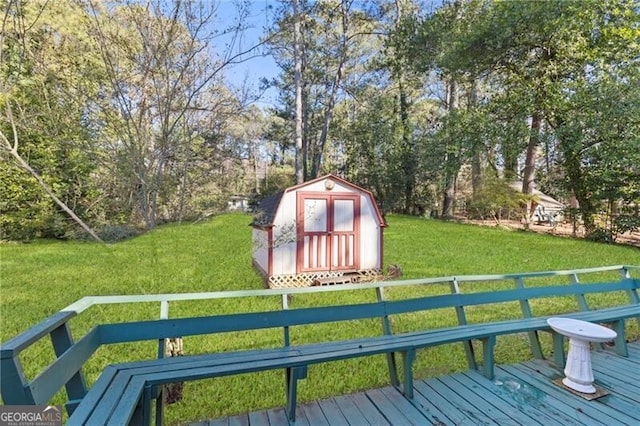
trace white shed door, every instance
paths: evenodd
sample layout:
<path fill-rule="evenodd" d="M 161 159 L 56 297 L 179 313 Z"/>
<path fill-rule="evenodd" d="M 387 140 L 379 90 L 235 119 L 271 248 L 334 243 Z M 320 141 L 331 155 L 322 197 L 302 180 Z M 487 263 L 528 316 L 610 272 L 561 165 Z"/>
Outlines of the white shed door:
<path fill-rule="evenodd" d="M 345 270 L 357 270 L 359 266 L 359 225 L 360 197 L 356 194 L 352 194 L 298 193 L 297 232 L 297 272 Z"/>

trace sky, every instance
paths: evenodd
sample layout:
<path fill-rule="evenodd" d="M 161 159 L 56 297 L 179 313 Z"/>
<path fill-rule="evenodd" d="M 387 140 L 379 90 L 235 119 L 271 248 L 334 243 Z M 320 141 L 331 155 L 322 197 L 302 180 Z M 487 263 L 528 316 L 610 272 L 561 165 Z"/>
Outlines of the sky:
<path fill-rule="evenodd" d="M 235 64 L 225 71 L 227 82 L 234 86 L 239 88 L 246 82 L 257 91 L 261 78 L 273 79 L 277 77 L 280 71 L 272 57 L 270 55 L 250 58 L 245 62 Z M 272 21 L 273 11 L 278 2 L 274 0 L 246 0 L 251 9 L 248 19 L 244 23 L 248 27 L 236 47 L 235 51 L 245 50 L 258 43 L 264 28 Z M 219 0 L 218 16 L 220 21 L 231 24 L 237 16 L 236 0 Z M 269 107 L 277 104 L 277 90 L 271 89 L 265 93 L 260 101 L 256 102 L 256 106 Z M 228 39 L 222 38 L 216 41 L 220 44 L 219 50 L 224 49 L 224 44 Z"/>

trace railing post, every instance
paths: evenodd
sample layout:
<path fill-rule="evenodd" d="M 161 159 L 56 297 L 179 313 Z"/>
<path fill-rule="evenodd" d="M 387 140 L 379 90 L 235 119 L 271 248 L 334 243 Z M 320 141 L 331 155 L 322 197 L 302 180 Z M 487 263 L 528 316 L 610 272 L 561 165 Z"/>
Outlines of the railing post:
<path fill-rule="evenodd" d="M 528 335 L 533 356 L 538 359 L 544 359 L 540 343 L 539 337 L 537 331 L 529 331 Z M 519 301 L 521 308 L 523 318 L 532 318 L 532 313 L 528 299 L 520 299 Z M 520 290 L 525 288 L 523 278 L 520 276 L 515 279 L 516 288 Z"/>
<path fill-rule="evenodd" d="M 296 397 L 297 387 L 297 378 L 293 380 L 292 374 L 295 373 L 295 369 L 285 368 L 285 384 L 287 403 L 287 416 L 290 421 L 295 421 L 295 401 L 292 405 L 292 397 Z M 283 328 L 283 336 L 284 346 L 286 347 L 290 346 L 290 335 L 289 326 L 285 325 Z M 282 311 L 289 310 L 288 301 L 289 296 L 286 292 L 281 295 L 282 299 Z M 294 389 L 291 388 L 293 384 Z"/>
<path fill-rule="evenodd" d="M 640 298 L 638 294 L 638 290 L 637 286 L 633 288 L 626 291 L 629 299 L 630 303 L 640 304 Z M 632 279 L 630 271 L 627 267 L 623 266 L 623 267 L 620 271 L 621 279 Z M 635 318 L 639 327 L 640 327 L 640 316 Z M 637 278 L 634 282 L 640 282 Z"/>
<path fill-rule="evenodd" d="M 622 279 L 631 278 L 631 275 L 627 267 L 625 266 L 623 266 L 620 271 L 620 274 Z"/>
<path fill-rule="evenodd" d="M 588 311 L 589 309 L 586 299 L 584 294 L 580 294 L 576 293 L 576 296 L 579 308 L 582 311 Z M 571 276 L 571 280 L 573 284 L 579 284 L 580 282 L 576 272 L 574 272 Z"/>
<path fill-rule="evenodd" d="M 290 337 L 289 326 L 284 326 L 283 328 L 283 332 L 284 346 L 290 346 Z M 285 293 L 286 294 L 282 294 L 282 310 L 287 310 L 289 309 L 288 304 L 288 299 L 289 295 Z"/>
<path fill-rule="evenodd" d="M 468 363 L 469 370 L 477 370 L 477 363 L 476 363 L 474 351 L 472 343 L 470 340 L 462 341 Z M 455 308 L 459 326 L 460 325 L 467 325 L 466 315 L 464 310 L 464 306 L 456 306 Z M 459 284 L 457 278 L 454 277 L 450 284 L 451 294 L 460 294 L 460 289 Z"/>
<path fill-rule="evenodd" d="M 156 395 L 156 405 L 155 422 L 157 426 L 164 424 L 164 408 L 165 386 L 157 386 L 157 392 L 151 392 Z M 169 315 L 169 300 L 162 300 L 160 308 L 160 319 L 168 319 Z M 165 358 L 166 343 L 166 339 L 163 338 L 158 340 L 158 359 Z M 145 389 L 145 397 L 149 395 Z M 145 404 L 149 403 L 145 399 L 143 403 Z"/>
<path fill-rule="evenodd" d="M 576 297 L 578 305 L 580 311 L 588 311 L 589 309 L 586 299 L 585 295 L 581 293 L 576 293 Z M 577 272 L 571 273 L 571 280 L 573 284 L 580 284 L 580 281 L 578 277 Z M 595 343 L 593 346 L 599 350 L 604 349 L 604 343 Z"/>
<path fill-rule="evenodd" d="M 81 369 L 65 384 L 68 400 L 66 407 L 68 414 L 71 415 L 81 400 L 87 393 L 87 388 L 85 380 Z M 50 332 L 52 343 L 56 356 L 59 357 L 74 344 L 74 342 L 67 322 L 66 322 Z"/>
<path fill-rule="evenodd" d="M 18 355 L 9 354 L 2 352 L 0 362 L 0 370 L 2 373 L 0 376 L 0 384 L 2 392 L 3 403 L 10 405 L 35 405 L 34 397 L 24 375 Z"/>
<path fill-rule="evenodd" d="M 400 383 L 399 382 L 395 353 L 389 351 L 386 355 L 390 378 L 390 382 L 394 387 L 398 387 Z M 393 333 L 391 328 L 391 324 L 388 315 L 383 315 L 381 319 L 383 333 L 386 335 L 392 335 Z M 381 303 L 384 302 L 384 288 L 379 285 L 376 289 L 377 302 Z"/>

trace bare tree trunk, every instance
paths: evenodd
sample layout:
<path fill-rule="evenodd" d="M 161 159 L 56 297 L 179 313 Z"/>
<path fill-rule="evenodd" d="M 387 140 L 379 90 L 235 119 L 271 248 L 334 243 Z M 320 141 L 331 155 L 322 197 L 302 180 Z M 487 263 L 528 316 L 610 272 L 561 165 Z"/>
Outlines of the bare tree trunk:
<path fill-rule="evenodd" d="M 482 168 L 482 159 L 480 150 L 478 146 L 474 147 L 474 151 L 472 159 L 472 191 L 475 196 L 478 192 L 482 186 L 483 177 Z"/>
<path fill-rule="evenodd" d="M 409 103 L 404 85 L 402 83 L 402 77 L 400 77 L 399 92 L 399 98 L 400 116 L 402 131 L 402 164 L 404 171 L 404 214 L 414 214 L 414 209 L 415 172 L 416 166 L 415 152 L 413 144 L 413 139 L 409 125 Z"/>
<path fill-rule="evenodd" d="M 526 152 L 525 165 L 523 173 L 522 190 L 523 194 L 530 196 L 533 194 L 533 187 L 535 176 L 535 159 L 540 137 L 540 128 L 542 119 L 540 114 L 537 110 L 532 116 L 531 129 L 529 140 Z M 526 203 L 525 220 L 525 228 L 528 229 L 531 223 L 532 209 L 532 202 L 529 196 Z"/>
<path fill-rule="evenodd" d="M 453 217 L 454 209 L 455 191 L 458 169 L 459 169 L 458 160 L 453 152 L 447 152 L 445 160 L 445 185 L 443 197 L 442 217 L 449 218 Z M 457 86 L 455 81 L 452 77 L 449 83 L 448 110 L 450 112 L 454 111 L 457 107 Z"/>
<path fill-rule="evenodd" d="M 471 163 L 472 170 L 471 181 L 473 194 L 476 195 L 480 189 L 482 185 L 483 174 L 482 169 L 482 148 L 483 144 L 479 141 L 475 141 L 473 145 L 472 165 Z M 477 81 L 474 80 L 470 91 L 468 109 L 474 108 L 477 103 L 478 88 L 477 87 Z"/>
<path fill-rule="evenodd" d="M 341 3 L 342 25 L 342 42 L 340 60 L 338 66 L 332 85 L 327 105 L 325 108 L 323 124 L 314 159 L 312 165 L 311 178 L 315 178 L 319 175 L 321 164 L 332 117 L 332 115 L 339 87 L 342 81 L 342 73 L 344 64 L 347 58 L 347 43 L 348 37 L 347 33 L 349 26 L 349 15 L 348 6 L 343 0 Z"/>
<path fill-rule="evenodd" d="M 457 180 L 457 176 L 454 174 L 449 176 L 445 189 L 444 194 L 442 214 L 442 218 L 452 218 L 454 213 L 455 188 Z"/>
<path fill-rule="evenodd" d="M 414 214 L 416 210 L 414 203 L 414 197 L 416 182 L 416 164 L 414 140 L 410 126 L 409 119 L 409 112 L 410 104 L 406 81 L 406 74 L 403 66 L 398 66 L 396 70 L 398 86 L 398 97 L 401 132 L 401 162 L 404 173 L 402 185 L 404 200 L 403 212 L 406 214 Z M 403 18 L 408 15 L 408 2 L 395 0 L 396 15 L 395 20 L 396 29 L 400 28 Z"/>
<path fill-rule="evenodd" d="M 181 171 L 182 175 L 180 181 L 179 203 L 178 218 L 178 223 L 182 223 L 184 217 L 185 203 L 189 179 L 188 175 L 191 159 L 191 152 L 192 136 L 189 130 L 186 120 L 183 124 L 183 131 L 186 136 L 186 144 L 184 150 L 184 156 Z"/>
<path fill-rule="evenodd" d="M 301 52 L 300 44 L 301 34 L 299 10 L 299 0 L 293 0 L 294 12 L 294 70 L 295 100 L 295 145 L 296 149 L 295 160 L 296 182 L 299 184 L 304 182 L 303 158 L 302 129 L 302 103 L 301 60 L 300 56 Z"/>

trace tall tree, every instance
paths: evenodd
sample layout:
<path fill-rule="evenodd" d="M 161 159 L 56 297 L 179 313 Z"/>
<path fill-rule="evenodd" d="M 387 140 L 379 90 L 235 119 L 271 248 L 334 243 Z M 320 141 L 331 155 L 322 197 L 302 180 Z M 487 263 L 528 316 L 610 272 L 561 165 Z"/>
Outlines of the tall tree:
<path fill-rule="evenodd" d="M 314 178 L 323 171 L 324 155 L 332 137 L 331 127 L 335 106 L 345 95 L 344 81 L 361 59 L 356 53 L 370 34 L 371 17 L 364 10 L 355 8 L 353 0 L 323 0 L 311 4 L 306 1 L 292 3 L 297 6 L 297 13 L 292 13 L 288 5 L 284 6 L 278 19 L 271 45 L 273 54 L 282 70 L 282 75 L 278 85 L 282 90 L 282 99 L 285 111 L 289 111 L 292 117 L 302 117 L 302 142 L 298 149 L 303 169 L 304 179 Z M 296 94 L 290 89 L 300 87 L 300 95 L 302 111 L 295 111 Z M 291 35 L 298 33 L 293 29 L 300 20 L 300 32 L 299 43 L 295 43 Z M 297 66 L 300 67 L 300 86 L 295 83 Z M 291 45 L 298 48 L 295 52 L 291 49 Z"/>
<path fill-rule="evenodd" d="M 441 216 L 452 217 L 454 212 L 458 174 L 472 152 L 469 146 L 463 146 L 462 142 L 472 138 L 452 138 L 440 136 L 458 134 L 457 124 L 459 119 L 447 120 L 448 116 L 464 117 L 458 110 L 462 108 L 472 108 L 471 102 L 476 103 L 478 87 L 477 80 L 479 76 L 478 68 L 472 65 L 477 52 L 463 48 L 465 38 L 475 24 L 481 5 L 476 1 L 464 2 L 452 1 L 417 22 L 409 22 L 408 25 L 416 27 L 409 34 L 410 42 L 403 54 L 409 56 L 407 63 L 418 72 L 436 76 L 440 79 L 434 86 L 437 92 L 435 95 L 440 101 L 443 120 L 438 131 L 440 135 L 433 141 L 442 145 L 433 151 L 442 154 L 439 167 L 441 176 L 439 185 L 442 201 Z M 475 141 L 472 146 L 480 147 Z M 454 127 L 447 130 L 448 124 Z"/>
<path fill-rule="evenodd" d="M 133 1 L 111 9 L 91 2 L 96 34 L 111 86 L 101 111 L 106 115 L 102 132 L 118 136 L 111 139 L 113 158 L 108 163 L 115 166 L 114 173 L 122 176 L 134 220 L 138 219 L 148 228 L 152 228 L 161 217 L 161 207 L 170 201 L 177 186 L 173 181 L 171 166 L 176 155 L 183 150 L 185 124 L 204 111 L 213 112 L 213 107 L 219 100 L 211 102 L 211 96 L 220 92 L 218 99 L 229 96 L 221 86 L 222 71 L 246 52 L 215 58 L 210 50 L 210 42 L 214 36 L 212 28 L 217 6 L 215 2 L 167 2 L 150 0 L 142 3 Z"/>
<path fill-rule="evenodd" d="M 302 54 L 301 41 L 302 37 L 301 30 L 301 16 L 299 4 L 299 0 L 293 0 L 294 40 L 293 39 L 294 76 L 295 98 L 295 146 L 296 150 L 295 159 L 296 182 L 299 184 L 304 183 L 306 158 L 304 154 L 306 150 L 303 146 L 303 114 L 302 83 Z"/>

